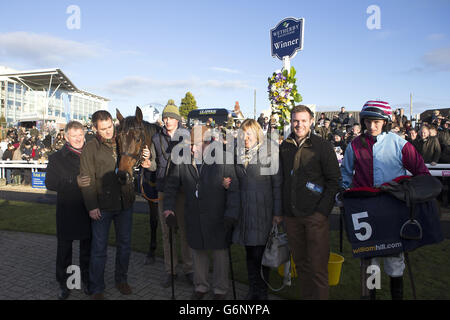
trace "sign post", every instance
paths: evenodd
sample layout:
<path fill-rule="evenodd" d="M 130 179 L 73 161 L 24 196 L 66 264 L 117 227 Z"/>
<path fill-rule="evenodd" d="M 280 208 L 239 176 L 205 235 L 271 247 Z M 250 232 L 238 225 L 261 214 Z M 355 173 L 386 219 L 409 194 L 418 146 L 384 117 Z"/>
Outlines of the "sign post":
<path fill-rule="evenodd" d="M 279 22 L 275 28 L 270 30 L 271 38 L 271 55 L 283 61 L 283 69 L 289 72 L 290 70 L 290 60 L 294 58 L 299 50 L 303 50 L 304 23 L 305 24 L 304 18 L 299 19 L 288 17 Z"/>
<path fill-rule="evenodd" d="M 276 27 L 270 30 L 271 46 L 271 55 L 283 61 L 283 65 L 282 76 L 274 74 L 272 78 L 269 78 L 269 95 L 272 105 L 272 114 L 277 114 L 280 118 L 280 127 L 284 127 L 284 136 L 290 135 L 290 126 L 286 125 L 289 120 L 287 114 L 291 107 L 287 106 L 301 100 L 301 96 L 298 94 L 295 82 L 295 72 L 291 75 L 291 67 L 290 60 L 294 58 L 299 50 L 303 50 L 304 18 L 299 19 L 291 17 L 287 17 L 279 22 Z M 274 83 L 283 86 L 287 78 L 292 87 L 284 87 L 281 93 L 272 88 Z M 289 102 L 283 101 L 287 99 L 291 100 Z"/>

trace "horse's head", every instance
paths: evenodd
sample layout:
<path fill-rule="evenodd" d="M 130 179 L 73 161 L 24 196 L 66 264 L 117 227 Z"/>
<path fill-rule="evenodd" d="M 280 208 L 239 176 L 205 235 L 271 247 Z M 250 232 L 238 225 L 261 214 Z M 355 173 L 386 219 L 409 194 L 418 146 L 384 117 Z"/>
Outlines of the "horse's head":
<path fill-rule="evenodd" d="M 140 108 L 136 106 L 136 112 L 134 118 L 133 116 L 125 118 L 121 115 L 120 111 L 116 109 L 116 114 L 120 124 L 118 130 L 119 163 L 117 175 L 120 183 L 123 184 L 133 183 L 133 173 L 134 169 L 140 162 L 142 156 L 142 152 L 146 144 L 146 138 L 144 129 L 142 112 Z"/>

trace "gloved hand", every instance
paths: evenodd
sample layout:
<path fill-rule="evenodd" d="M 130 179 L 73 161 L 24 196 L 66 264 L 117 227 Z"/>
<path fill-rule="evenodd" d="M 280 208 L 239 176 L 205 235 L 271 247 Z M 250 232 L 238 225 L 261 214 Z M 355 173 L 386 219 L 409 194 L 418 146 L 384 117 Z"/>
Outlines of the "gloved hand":
<path fill-rule="evenodd" d="M 344 207 L 343 198 L 343 191 L 339 192 L 338 192 L 335 197 L 335 205 L 338 207 Z"/>
<path fill-rule="evenodd" d="M 174 228 L 174 229 L 178 228 L 177 224 L 177 220 L 174 214 L 169 214 L 166 218 L 166 224 L 167 224 L 169 228 Z"/>

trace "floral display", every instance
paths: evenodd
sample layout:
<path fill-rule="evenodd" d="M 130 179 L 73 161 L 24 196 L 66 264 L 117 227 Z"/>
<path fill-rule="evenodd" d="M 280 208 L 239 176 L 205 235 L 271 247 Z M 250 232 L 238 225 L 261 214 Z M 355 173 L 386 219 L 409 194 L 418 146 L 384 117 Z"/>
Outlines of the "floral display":
<path fill-rule="evenodd" d="M 290 122 L 290 112 L 296 103 L 301 102 L 302 98 L 297 90 L 295 74 L 296 75 L 295 67 L 291 67 L 290 72 L 286 70 L 278 70 L 273 73 L 272 77 L 268 78 L 269 86 L 268 84 L 269 100 L 271 104 L 272 113 L 278 124 L 278 129 L 282 130 L 286 124 Z"/>

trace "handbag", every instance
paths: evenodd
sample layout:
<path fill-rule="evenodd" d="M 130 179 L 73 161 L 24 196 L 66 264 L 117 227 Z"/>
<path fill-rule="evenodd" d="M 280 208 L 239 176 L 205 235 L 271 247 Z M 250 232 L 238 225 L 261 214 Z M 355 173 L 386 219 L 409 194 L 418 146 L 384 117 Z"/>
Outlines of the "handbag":
<path fill-rule="evenodd" d="M 279 291 L 283 289 L 286 285 L 291 286 L 291 265 L 290 252 L 287 235 L 285 232 L 278 232 L 278 226 L 274 224 L 268 238 L 263 255 L 261 265 L 261 275 L 262 279 L 272 291 Z M 284 271 L 284 275 L 283 284 L 279 289 L 275 289 L 264 279 L 263 270 L 262 266 L 273 268 L 277 268 L 283 264 L 285 265 Z"/>

